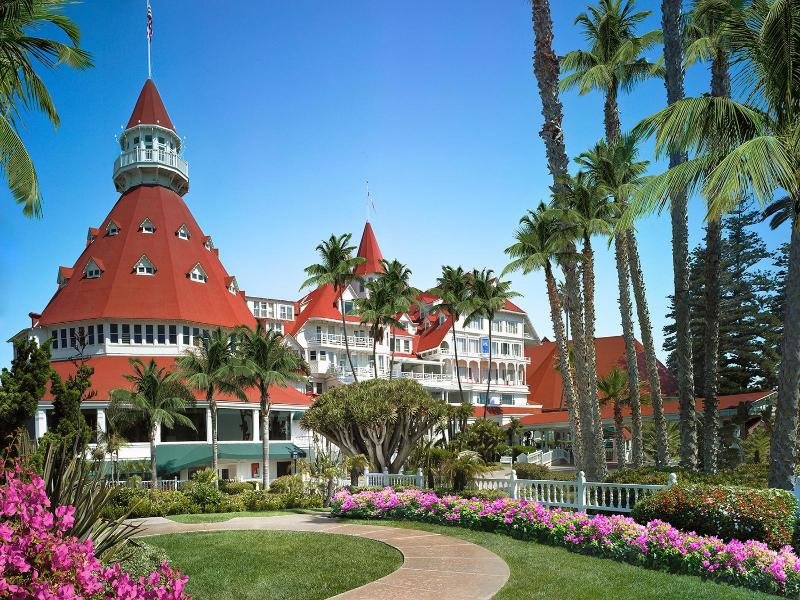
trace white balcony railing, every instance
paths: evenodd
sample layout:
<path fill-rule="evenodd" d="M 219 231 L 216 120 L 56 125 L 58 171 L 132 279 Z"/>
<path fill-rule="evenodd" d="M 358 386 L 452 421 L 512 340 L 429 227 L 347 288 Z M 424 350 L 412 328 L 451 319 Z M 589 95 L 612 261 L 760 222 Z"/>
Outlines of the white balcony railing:
<path fill-rule="evenodd" d="M 309 343 L 324 346 L 345 347 L 344 335 L 338 334 L 321 333 L 309 335 L 307 339 Z M 367 349 L 372 349 L 372 338 L 364 336 L 347 336 L 348 345 L 352 348 Z"/>
<path fill-rule="evenodd" d="M 420 381 L 445 382 L 453 381 L 454 376 L 450 374 L 434 373 L 408 372 L 400 372 L 398 377 L 412 379 Z"/>
<path fill-rule="evenodd" d="M 188 179 L 188 163 L 176 153 L 165 150 L 153 149 L 134 148 L 134 149 L 121 153 L 115 161 L 114 168 L 115 172 L 119 169 L 129 166 L 141 164 L 159 164 L 174 169 L 183 175 Z"/>

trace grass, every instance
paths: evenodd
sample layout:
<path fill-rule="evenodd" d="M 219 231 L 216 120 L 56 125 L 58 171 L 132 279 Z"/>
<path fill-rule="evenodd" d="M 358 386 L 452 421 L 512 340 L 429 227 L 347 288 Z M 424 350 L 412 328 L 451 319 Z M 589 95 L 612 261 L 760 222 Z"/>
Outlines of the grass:
<path fill-rule="evenodd" d="M 540 598 L 548 600 L 599 599 L 613 598 L 617 600 L 663 600 L 691 598 L 695 600 L 774 600 L 775 596 L 703 580 L 698 577 L 670 574 L 666 572 L 650 570 L 610 560 L 576 554 L 563 549 L 514 539 L 504 535 L 414 522 L 380 520 L 381 525 L 435 532 L 473 542 L 492 551 L 505 560 L 511 571 L 509 581 L 496 596 L 494 600 L 523 600 Z M 365 520 L 347 520 L 347 522 L 364 524 Z"/>
<path fill-rule="evenodd" d="M 168 554 L 171 564 L 189 576 L 187 590 L 194 600 L 219 599 L 321 600 L 376 580 L 397 569 L 402 563 L 402 556 L 396 549 L 376 541 L 340 535 L 313 533 L 269 531 L 233 531 L 231 532 L 173 534 L 148 538 L 148 543 L 161 548 Z"/>
<path fill-rule="evenodd" d="M 167 519 L 180 523 L 208 523 L 228 521 L 233 518 L 242 517 L 263 517 L 276 516 L 290 514 L 315 514 L 328 511 L 307 509 L 286 509 L 275 511 L 249 511 L 231 512 L 215 513 L 183 514 L 169 515 Z"/>

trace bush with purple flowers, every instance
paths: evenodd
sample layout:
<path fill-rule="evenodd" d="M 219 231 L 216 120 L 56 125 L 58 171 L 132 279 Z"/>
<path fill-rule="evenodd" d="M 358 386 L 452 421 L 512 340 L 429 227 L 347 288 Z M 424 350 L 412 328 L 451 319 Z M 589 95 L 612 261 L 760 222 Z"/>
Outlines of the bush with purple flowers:
<path fill-rule="evenodd" d="M 505 498 L 494 500 L 464 499 L 411 489 L 400 492 L 387 488 L 381 491 L 366 491 L 353 494 L 345 489 L 336 494 L 332 503 L 332 515 L 352 518 L 372 518 L 401 519 L 446 525 L 458 525 L 479 530 L 504 533 L 516 538 L 565 547 L 576 552 L 622 561 L 644 567 L 697 576 L 765 592 L 793 597 L 800 597 L 800 560 L 789 545 L 774 551 L 762 542 L 733 540 L 726 542 L 719 538 L 683 532 L 658 519 L 642 525 L 627 516 L 589 515 L 557 508 L 548 509 L 535 502 Z"/>
<path fill-rule="evenodd" d="M 120 599 L 177 600 L 185 597 L 184 588 L 188 578 L 173 570 L 164 562 L 158 571 L 136 579 L 122 570 L 119 563 L 107 568 L 95 557 L 91 538 L 83 541 L 64 533 L 73 526 L 75 508 L 71 506 L 57 506 L 53 512 L 44 488 L 44 481 L 36 474 L 24 471 L 17 465 L 16 469 L 0 473 L 0 592 L 1 598 L 49 600 L 89 599 L 94 600 Z"/>

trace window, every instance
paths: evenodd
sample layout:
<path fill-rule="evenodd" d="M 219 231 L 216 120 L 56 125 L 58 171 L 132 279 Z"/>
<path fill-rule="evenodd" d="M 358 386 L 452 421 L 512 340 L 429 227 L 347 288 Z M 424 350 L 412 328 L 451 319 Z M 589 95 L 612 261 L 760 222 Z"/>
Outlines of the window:
<path fill-rule="evenodd" d="M 102 344 L 105 342 L 104 335 L 104 326 L 103 324 L 99 324 L 98 326 L 97 324 L 97 340 L 98 344 Z"/>
<path fill-rule="evenodd" d="M 118 326 L 117 324 L 111 324 L 110 327 L 110 342 L 113 343 L 118 343 L 119 341 Z"/>
<path fill-rule="evenodd" d="M 145 326 L 145 339 L 147 344 L 154 344 L 154 326 L 150 324 Z"/>
<path fill-rule="evenodd" d="M 320 350 L 319 353 L 319 360 L 323 361 L 327 360 L 327 355 L 326 351 L 322 350 Z"/>
<path fill-rule="evenodd" d="M 461 337 L 457 337 L 457 347 L 458 351 L 462 352 L 466 352 L 467 345 L 467 341 L 466 338 Z"/>
<path fill-rule="evenodd" d="M 475 329 L 482 330 L 483 328 L 483 318 L 481 317 L 475 317 L 470 321 L 469 326 L 470 328 Z"/>
<path fill-rule="evenodd" d="M 498 342 L 493 341 L 491 347 L 492 352 L 493 354 L 497 354 L 499 349 Z"/>
<path fill-rule="evenodd" d="M 75 348 L 77 348 L 78 344 L 78 339 L 76 335 L 76 331 L 75 328 L 69 328 L 69 333 L 70 347 Z"/>
<path fill-rule="evenodd" d="M 509 394 L 502 394 L 501 397 L 501 404 L 506 405 L 512 405 L 513 403 L 513 395 Z"/>
<path fill-rule="evenodd" d="M 404 352 L 409 353 L 410 353 L 411 345 L 411 344 L 410 340 L 404 340 L 403 342 L 403 346 Z"/>
<path fill-rule="evenodd" d="M 492 331 L 495 332 L 501 332 L 502 330 L 502 326 L 503 322 L 501 321 L 493 321 L 492 324 Z"/>
<path fill-rule="evenodd" d="M 137 136 L 136 138 L 135 136 L 133 142 L 135 146 L 138 146 L 140 143 L 140 138 Z"/>
<path fill-rule="evenodd" d="M 135 344 L 141 344 L 143 339 L 142 334 L 142 326 L 139 324 L 134 324 L 133 331 L 133 340 Z"/>
<path fill-rule="evenodd" d="M 507 326 L 507 331 L 508 333 L 517 334 L 518 332 L 518 322 L 508 321 L 506 322 Z"/>
<path fill-rule="evenodd" d="M 162 324 L 157 326 L 157 339 L 159 344 L 166 344 L 166 326 Z"/>
<path fill-rule="evenodd" d="M 510 344 L 505 342 L 504 342 L 500 344 L 500 353 L 503 355 L 509 355 L 510 353 Z"/>
<path fill-rule="evenodd" d="M 87 263 L 84 271 L 86 278 L 96 278 L 100 277 L 102 271 L 94 259 L 90 259 Z"/>
<path fill-rule="evenodd" d="M 200 330 L 196 327 L 195 327 L 193 328 L 192 329 L 192 344 L 197 347 L 201 346 Z"/>
<path fill-rule="evenodd" d="M 281 319 L 288 320 L 292 320 L 294 315 L 293 314 L 293 307 L 285 305 L 280 305 L 279 314 Z"/>
<path fill-rule="evenodd" d="M 309 353 L 309 360 L 313 361 L 316 360 L 317 360 L 317 351 L 315 350 L 310 350 Z"/>
<path fill-rule="evenodd" d="M 110 221 L 106 228 L 107 235 L 110 236 L 117 236 L 120 230 L 119 226 L 113 221 Z"/>
<path fill-rule="evenodd" d="M 487 396 L 488 395 L 485 392 L 479 393 L 478 398 L 478 405 L 482 405 L 486 404 Z"/>
<path fill-rule="evenodd" d="M 177 326 L 175 325 L 169 325 L 169 343 L 172 344 L 177 344 Z"/>
<path fill-rule="evenodd" d="M 268 325 L 268 330 L 273 331 L 275 331 L 282 334 L 283 332 L 283 324 L 279 322 L 270 322 Z"/>
<path fill-rule="evenodd" d="M 514 343 L 516 344 L 512 344 L 512 354 L 515 356 L 521 356 L 521 346 L 522 345 Z"/>
<path fill-rule="evenodd" d="M 121 343 L 126 344 L 130 344 L 131 340 L 130 329 L 130 324 L 122 324 L 121 329 Z"/>
<path fill-rule="evenodd" d="M 149 218 L 145 218 L 139 226 L 139 231 L 143 233 L 151 234 L 155 232 L 156 228 L 152 222 Z"/>
<path fill-rule="evenodd" d="M 344 302 L 344 310 L 346 315 L 348 314 L 352 314 L 354 310 L 354 304 L 352 300 L 347 300 L 345 301 Z"/>
<path fill-rule="evenodd" d="M 53 349 L 57 349 L 59 347 L 58 344 L 58 330 L 53 330 L 52 334 L 51 335 L 51 345 Z"/>
<path fill-rule="evenodd" d="M 190 328 L 187 326 L 183 326 L 182 331 L 182 342 L 185 346 L 190 344 Z"/>
<path fill-rule="evenodd" d="M 187 240 L 190 238 L 190 234 L 188 229 L 186 225 L 184 223 L 176 232 L 176 234 L 179 239 Z"/>
<path fill-rule="evenodd" d="M 145 135 L 144 138 L 145 144 L 145 148 L 148 149 L 152 149 L 153 145 L 153 136 L 151 135 Z"/>
<path fill-rule="evenodd" d="M 291 413 L 284 411 L 273 411 L 270 412 L 270 421 L 269 426 L 270 440 L 291 440 L 291 426 L 290 421 L 291 417 Z"/>
<path fill-rule="evenodd" d="M 87 329 L 87 334 L 86 338 L 87 342 L 87 345 L 94 345 L 95 343 L 95 338 L 94 327 L 93 325 L 89 325 Z"/>
<path fill-rule="evenodd" d="M 144 254 L 134 266 L 134 270 L 135 274 L 140 275 L 155 275 L 156 270 L 152 262 L 151 262 Z"/>
<path fill-rule="evenodd" d="M 469 341 L 469 352 L 475 354 L 481 353 L 480 352 L 480 342 L 479 340 L 474 338 L 470 338 Z"/>
<path fill-rule="evenodd" d="M 207 281 L 207 277 L 206 273 L 198 263 L 188 274 L 189 279 L 193 281 L 204 283 Z"/>
<path fill-rule="evenodd" d="M 206 249 L 210 251 L 214 249 L 213 239 L 209 236 L 207 236 L 204 241 L 204 246 Z"/>

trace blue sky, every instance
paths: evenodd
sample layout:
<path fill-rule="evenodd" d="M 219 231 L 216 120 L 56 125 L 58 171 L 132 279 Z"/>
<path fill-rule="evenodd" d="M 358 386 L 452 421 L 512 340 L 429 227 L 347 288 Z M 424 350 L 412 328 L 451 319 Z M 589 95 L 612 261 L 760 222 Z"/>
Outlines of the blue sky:
<path fill-rule="evenodd" d="M 528 2 L 242 2 L 235 5 L 208 0 L 154 0 L 153 78 L 185 144 L 185 155 L 191 166 L 191 190 L 185 199 L 202 228 L 213 236 L 224 264 L 248 293 L 297 299 L 304 267 L 315 260 L 314 245 L 332 233 L 353 232 L 356 244 L 366 218 L 365 183 L 367 178 L 377 210 L 369 215 L 385 257 L 408 263 L 418 287 L 431 287 L 443 263 L 501 270 L 519 217 L 547 196 L 550 181 L 539 131 L 542 119 L 531 59 L 533 40 Z M 39 220 L 26 220 L 12 203 L 4 183 L 0 188 L 0 263 L 7 290 L 0 298 L 0 330 L 6 339 L 29 323 L 27 312 L 42 310 L 55 290 L 58 265 L 72 265 L 85 244 L 86 228 L 99 225 L 117 199 L 110 173 L 117 150 L 114 137 L 126 123 L 146 76 L 145 1 L 123 1 L 76 4 L 68 11 L 83 30 L 83 46 L 93 54 L 95 68 L 79 73 L 64 71 L 44 74 L 63 120 L 57 132 L 40 115 L 29 115 L 23 135 L 38 168 L 44 195 L 44 217 Z M 639 239 L 658 351 L 672 279 L 669 218 L 665 215 L 639 223 Z M 603 135 L 601 96 L 564 94 L 566 150 L 573 158 Z M 620 333 L 613 256 L 598 239 L 598 336 Z M 542 274 L 513 275 L 513 284 L 540 335 L 551 335 Z M 620 99 L 624 129 L 665 104 L 664 83 L 652 80 Z M 573 21 L 584 2 L 552 1 L 556 51 L 560 54 L 585 44 Z M 708 87 L 708 69 L 696 66 L 687 73 L 687 94 L 698 94 Z M 700 240 L 703 210 L 696 199 L 691 208 L 692 246 Z M 639 0 L 640 8 L 653 10 L 646 28 L 661 28 L 658 0 Z M 771 249 L 786 238 L 787 231 L 764 231 Z M 11 348 L 0 346 L 0 364 L 8 364 Z"/>

